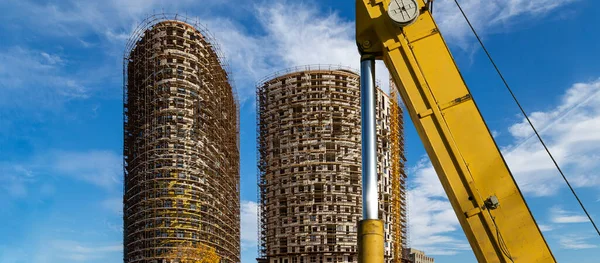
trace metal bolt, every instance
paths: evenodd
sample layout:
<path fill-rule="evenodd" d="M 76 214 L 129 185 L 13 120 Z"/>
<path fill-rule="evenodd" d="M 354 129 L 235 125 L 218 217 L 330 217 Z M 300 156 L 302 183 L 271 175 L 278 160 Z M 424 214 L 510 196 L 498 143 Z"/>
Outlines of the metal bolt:
<path fill-rule="evenodd" d="M 370 48 L 371 46 L 371 42 L 368 40 L 367 40 L 363 42 L 363 48 Z"/>

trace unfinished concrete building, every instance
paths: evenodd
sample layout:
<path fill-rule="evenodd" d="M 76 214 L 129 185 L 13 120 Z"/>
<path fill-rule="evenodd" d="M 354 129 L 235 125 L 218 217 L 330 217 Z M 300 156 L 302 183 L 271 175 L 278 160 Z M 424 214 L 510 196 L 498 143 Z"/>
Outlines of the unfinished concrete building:
<path fill-rule="evenodd" d="M 428 256 L 422 251 L 416 249 L 410 248 L 409 250 L 408 248 L 409 258 L 411 263 L 435 263 L 434 258 Z"/>
<path fill-rule="evenodd" d="M 212 38 L 197 24 L 188 23 L 174 15 L 163 15 L 151 16 L 139 26 L 127 44 L 124 65 L 124 258 L 124 262 L 170 262 L 166 254 L 176 247 L 196 247 L 200 244 L 213 247 L 224 262 L 240 262 L 239 167 L 238 103 L 225 66 Z"/>
<path fill-rule="evenodd" d="M 330 66 L 309 66 L 287 70 L 268 77 L 257 86 L 257 128 L 259 203 L 259 262 L 280 263 L 347 262 L 357 262 L 357 223 L 362 218 L 361 167 L 360 85 L 359 74 L 350 69 Z M 379 217 L 385 221 L 385 252 L 386 262 L 401 262 L 402 247 L 406 240 L 405 181 L 406 177 L 403 171 L 402 114 L 399 104 L 379 89 L 377 95 L 378 166 L 380 201 Z"/>

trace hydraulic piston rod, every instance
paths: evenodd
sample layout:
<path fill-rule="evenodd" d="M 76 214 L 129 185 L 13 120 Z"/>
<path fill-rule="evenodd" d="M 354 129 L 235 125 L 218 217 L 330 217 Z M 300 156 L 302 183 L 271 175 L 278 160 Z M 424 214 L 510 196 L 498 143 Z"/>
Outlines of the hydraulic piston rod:
<path fill-rule="evenodd" d="M 361 117 L 362 145 L 362 167 L 363 219 L 359 222 L 358 235 L 358 263 L 384 263 L 384 233 L 383 222 L 378 219 L 378 190 L 377 186 L 376 131 L 376 114 L 375 109 L 376 105 L 375 94 L 375 62 L 374 58 L 368 57 L 364 57 L 361 62 Z"/>
<path fill-rule="evenodd" d="M 375 67 L 375 60 L 371 59 L 366 59 L 361 62 L 361 119 L 362 141 L 362 184 L 363 206 L 363 219 L 378 219 L 378 190 L 377 186 L 376 137 L 376 131 L 375 120 L 376 116 L 375 107 L 375 81 L 374 77 Z"/>

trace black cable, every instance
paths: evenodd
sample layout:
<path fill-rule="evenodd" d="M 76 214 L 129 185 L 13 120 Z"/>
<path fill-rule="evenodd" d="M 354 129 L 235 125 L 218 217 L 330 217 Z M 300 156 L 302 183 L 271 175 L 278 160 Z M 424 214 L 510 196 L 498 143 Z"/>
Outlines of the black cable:
<path fill-rule="evenodd" d="M 558 170 L 562 177 L 577 200 L 579 204 L 600 237 L 600 231 L 573 188 L 564 174 L 553 156 L 540 135 L 529 118 L 524 109 L 519 102 L 514 93 L 507 82 L 488 51 L 468 18 L 464 12 L 461 6 L 458 2 L 458 0 L 454 0 L 460 11 L 467 22 L 471 30 L 477 39 L 479 43 L 497 72 L 506 87 L 522 113 L 533 130 L 538 139 L 541 143 L 549 156 Z"/>
<path fill-rule="evenodd" d="M 497 224 L 495 220 L 495 218 L 491 213 L 489 209 L 486 209 L 488 213 L 494 224 L 496 230 L 496 234 L 500 244 L 499 245 L 500 249 L 505 256 L 513 263 L 514 263 L 514 261 L 508 250 L 508 248 L 505 243 L 500 232 Z"/>
<path fill-rule="evenodd" d="M 423 12 L 424 11 L 429 11 L 429 12 L 432 16 L 433 12 L 433 4 L 434 0 L 427 0 L 424 7 L 420 10 Z"/>

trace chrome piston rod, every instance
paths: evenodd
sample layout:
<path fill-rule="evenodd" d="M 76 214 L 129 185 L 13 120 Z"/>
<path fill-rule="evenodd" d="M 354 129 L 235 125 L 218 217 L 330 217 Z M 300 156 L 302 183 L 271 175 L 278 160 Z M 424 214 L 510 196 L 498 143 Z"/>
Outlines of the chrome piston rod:
<path fill-rule="evenodd" d="M 363 220 L 378 219 L 378 191 L 377 184 L 376 131 L 376 118 L 375 77 L 375 59 L 366 59 L 361 61 L 361 115 L 362 145 L 362 174 L 363 214 Z"/>

